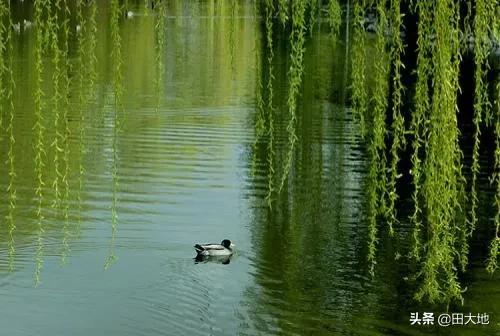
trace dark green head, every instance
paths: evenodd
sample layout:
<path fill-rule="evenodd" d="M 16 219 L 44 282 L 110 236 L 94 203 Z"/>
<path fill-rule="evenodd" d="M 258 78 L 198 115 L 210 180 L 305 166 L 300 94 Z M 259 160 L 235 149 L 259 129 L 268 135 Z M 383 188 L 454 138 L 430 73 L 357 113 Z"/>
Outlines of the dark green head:
<path fill-rule="evenodd" d="M 233 245 L 230 240 L 226 239 L 224 239 L 221 243 L 221 245 L 228 249 L 230 249 L 234 246 Z"/>

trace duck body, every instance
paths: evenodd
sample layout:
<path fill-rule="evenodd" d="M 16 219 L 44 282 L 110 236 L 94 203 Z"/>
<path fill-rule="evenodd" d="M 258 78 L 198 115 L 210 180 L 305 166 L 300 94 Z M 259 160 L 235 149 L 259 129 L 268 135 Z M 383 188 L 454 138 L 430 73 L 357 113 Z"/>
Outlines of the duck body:
<path fill-rule="evenodd" d="M 197 256 L 229 256 L 233 254 L 234 250 L 234 244 L 232 244 L 230 240 L 226 239 L 219 244 L 195 244 L 194 247 L 197 253 Z"/>

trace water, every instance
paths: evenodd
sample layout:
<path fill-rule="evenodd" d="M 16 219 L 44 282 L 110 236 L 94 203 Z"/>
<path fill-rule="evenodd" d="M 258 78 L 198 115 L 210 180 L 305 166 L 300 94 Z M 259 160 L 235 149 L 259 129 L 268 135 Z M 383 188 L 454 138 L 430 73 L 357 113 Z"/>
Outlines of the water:
<path fill-rule="evenodd" d="M 324 21 L 306 44 L 304 83 L 302 87 L 298 123 L 299 140 L 289 185 L 281 195 L 273 194 L 273 208 L 267 207 L 269 165 L 266 148 L 268 137 L 255 141 L 256 95 L 259 79 L 254 45 L 262 33 L 260 18 L 255 17 L 251 3 L 240 3 L 234 16 L 229 2 L 173 2 L 169 5 L 161 93 L 158 105 L 155 66 L 154 17 L 141 3 L 131 7 L 135 14 L 130 20 L 120 19 L 124 78 L 123 110 L 119 110 L 120 132 L 113 140 L 114 115 L 113 66 L 109 57 L 113 45 L 108 32 L 109 8 L 99 4 L 97 51 L 98 76 L 85 107 L 85 134 L 83 144 L 78 139 L 78 87 L 72 82 L 69 115 L 69 222 L 65 232 L 62 211 L 53 210 L 54 157 L 50 146 L 55 132 L 47 127 L 44 201 L 44 260 L 39 287 L 34 284 L 37 229 L 34 168 L 33 99 L 34 84 L 33 67 L 34 30 L 29 30 L 15 37 L 15 162 L 17 194 L 14 271 L 8 272 L 8 237 L 6 229 L 8 166 L 0 163 L 1 204 L 0 275 L 0 323 L 6 335 L 289 335 L 499 335 L 500 299 L 499 275 L 486 275 L 480 250 L 471 256 L 471 264 L 462 281 L 466 287 L 464 306 L 450 306 L 450 312 L 490 313 L 489 326 L 430 327 L 409 325 L 410 312 L 446 312 L 446 306 L 417 304 L 412 298 L 411 266 L 397 256 L 408 246 L 410 225 L 403 219 L 393 240 L 383 228 L 374 280 L 368 275 L 365 180 L 368 161 L 350 109 L 345 102 L 346 82 L 345 43 L 332 44 Z M 274 61 L 276 176 L 286 154 L 287 45 L 278 42 Z M 217 242 L 227 237 L 237 245 L 237 253 L 228 264 L 194 262 L 194 243 Z M 111 210 L 114 186 L 117 191 L 118 224 L 114 250 L 118 260 L 105 271 L 103 267 L 111 249 Z M 485 176 L 481 176 L 481 198 L 488 202 L 493 197 Z M 398 210 L 404 218 L 412 208 L 404 199 Z M 84 167 L 80 203 L 78 199 L 80 160 Z M 117 185 L 113 181 L 114 139 L 117 159 Z M 0 145 L 3 160 L 8 150 L 8 139 L 3 136 Z M 20 4 L 15 13 L 21 19 L 31 12 Z M 479 230 L 475 242 L 490 239 L 483 230 Z M 49 107 L 44 112 L 49 126 L 54 118 Z M 490 212 L 483 212 L 480 223 L 488 223 Z M 43 84 L 49 98 L 51 90 L 48 77 Z M 63 238 L 69 238 L 70 251 L 64 251 Z"/>

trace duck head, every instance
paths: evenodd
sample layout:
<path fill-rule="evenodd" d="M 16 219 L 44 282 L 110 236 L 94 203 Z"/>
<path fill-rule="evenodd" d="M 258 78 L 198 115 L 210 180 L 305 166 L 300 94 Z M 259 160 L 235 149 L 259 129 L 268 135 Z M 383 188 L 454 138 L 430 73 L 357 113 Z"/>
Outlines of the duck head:
<path fill-rule="evenodd" d="M 230 249 L 234 248 L 235 245 L 229 240 L 228 239 L 224 239 L 221 243 L 221 245 L 228 249 Z"/>

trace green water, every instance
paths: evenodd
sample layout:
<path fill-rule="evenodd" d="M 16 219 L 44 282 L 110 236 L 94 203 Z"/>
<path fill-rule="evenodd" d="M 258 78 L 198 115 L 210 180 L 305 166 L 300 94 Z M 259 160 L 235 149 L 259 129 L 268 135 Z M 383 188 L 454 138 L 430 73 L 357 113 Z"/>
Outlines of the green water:
<path fill-rule="evenodd" d="M 269 193 L 269 133 L 256 139 L 257 96 L 267 97 L 267 54 L 264 46 L 262 18 L 255 14 L 252 2 L 214 1 L 169 1 L 167 12 L 162 75 L 158 76 L 154 14 L 141 3 L 129 6 L 135 16 L 119 19 L 123 77 L 117 89 L 123 89 L 121 104 L 116 105 L 116 75 L 113 60 L 113 43 L 109 29 L 110 7 L 98 2 L 95 82 L 84 76 L 80 88 L 75 23 L 71 21 L 69 106 L 67 110 L 67 145 L 59 155 L 59 165 L 65 170 L 64 154 L 68 154 L 67 176 L 69 191 L 60 208 L 54 208 L 55 155 L 51 145 L 55 138 L 51 57 L 44 58 L 43 91 L 45 130 L 43 180 L 43 233 L 38 228 L 35 166 L 34 97 L 36 86 L 34 61 L 35 27 L 14 35 L 14 163 L 16 196 L 13 262 L 9 262 L 8 191 L 9 178 L 7 120 L 5 107 L 0 148 L 0 327 L 4 335 L 337 335 L 500 335 L 500 274 L 488 275 L 484 269 L 485 252 L 478 246 L 490 237 L 479 229 L 472 243 L 471 263 L 463 277 L 464 305 L 449 306 L 449 313 L 489 313 L 490 324 L 447 327 L 409 326 L 411 312 L 446 312 L 447 306 L 419 304 L 411 299 L 416 288 L 410 279 L 415 269 L 399 256 L 410 246 L 411 226 L 405 218 L 411 213 L 410 195 L 404 195 L 397 211 L 401 219 L 394 238 L 388 238 L 386 230 L 381 232 L 374 279 L 368 274 L 366 181 L 369 159 L 347 99 L 349 86 L 345 39 L 333 44 L 326 19 L 320 19 L 305 46 L 303 81 L 297 111 L 298 140 L 287 186 L 281 194 Z M 273 60 L 274 134 L 273 179 L 276 190 L 287 153 L 287 75 L 290 51 L 285 36 L 277 33 Z M 193 243 L 218 242 L 224 238 L 232 239 L 238 251 L 229 264 L 195 263 Z M 494 196 L 486 175 L 479 175 L 480 201 L 490 202 Z M 29 4 L 16 4 L 13 9 L 15 22 L 33 18 Z M 42 264 L 39 286 L 34 286 L 39 235 L 43 237 Z M 114 192 L 116 196 L 117 232 L 112 238 L 112 212 Z M 495 212 L 481 211 L 479 225 L 489 222 Z M 111 249 L 117 259 L 107 270 L 103 270 Z M 492 165 L 483 157 L 482 165 Z"/>

